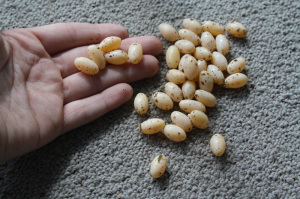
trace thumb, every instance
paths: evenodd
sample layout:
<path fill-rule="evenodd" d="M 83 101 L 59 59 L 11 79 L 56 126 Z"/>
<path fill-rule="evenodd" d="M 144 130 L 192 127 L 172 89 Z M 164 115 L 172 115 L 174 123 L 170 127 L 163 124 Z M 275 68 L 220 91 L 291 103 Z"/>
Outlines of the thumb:
<path fill-rule="evenodd" d="M 10 54 L 10 47 L 8 42 L 6 41 L 5 36 L 4 37 L 1 31 L 0 34 L 0 71 L 3 68 L 8 61 Z"/>

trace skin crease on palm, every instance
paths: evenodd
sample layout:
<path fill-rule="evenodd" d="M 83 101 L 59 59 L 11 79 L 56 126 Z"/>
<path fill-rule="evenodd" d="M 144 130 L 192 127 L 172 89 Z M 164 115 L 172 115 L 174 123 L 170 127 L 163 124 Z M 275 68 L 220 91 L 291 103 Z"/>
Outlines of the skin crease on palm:
<path fill-rule="evenodd" d="M 88 123 L 123 104 L 132 97 L 133 91 L 128 83 L 155 75 L 159 68 L 159 63 L 155 56 L 162 52 L 162 42 L 157 37 L 148 36 L 128 38 L 128 31 L 123 26 L 112 24 L 61 23 L 38 27 L 23 29 L 3 30 L 0 35 L 0 89 L 0 161 L 5 161 L 43 146 L 62 134 L 81 125 Z M 119 66 L 108 66 L 94 76 L 88 76 L 78 71 L 74 65 L 74 58 L 81 56 L 87 57 L 87 46 L 91 44 L 99 44 L 101 40 L 112 35 L 123 38 L 121 49 L 127 51 L 132 42 L 141 42 L 144 53 L 142 61 L 138 65 L 127 64 Z"/>

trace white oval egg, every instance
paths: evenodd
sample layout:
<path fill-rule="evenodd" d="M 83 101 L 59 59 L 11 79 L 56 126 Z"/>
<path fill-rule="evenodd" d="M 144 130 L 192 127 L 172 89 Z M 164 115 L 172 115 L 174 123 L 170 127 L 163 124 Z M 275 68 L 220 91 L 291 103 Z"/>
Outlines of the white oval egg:
<path fill-rule="evenodd" d="M 198 35 L 202 32 L 202 28 L 200 23 L 197 20 L 189 18 L 187 18 L 183 20 L 182 25 L 185 29 L 188 29 L 192 31 Z"/>
<path fill-rule="evenodd" d="M 183 72 L 186 76 L 188 80 L 195 80 L 195 79 L 198 75 L 198 67 L 197 60 L 192 56 L 188 54 L 186 54 L 181 58 L 178 69 Z"/>
<path fill-rule="evenodd" d="M 226 148 L 226 144 L 225 140 L 221 134 L 215 134 L 211 137 L 210 142 L 210 148 L 215 155 L 218 156 L 222 156 L 224 153 Z"/>
<path fill-rule="evenodd" d="M 208 92 L 211 92 L 213 90 L 214 82 L 213 78 L 212 77 L 208 71 L 202 71 L 200 74 L 199 78 L 199 82 L 198 82 L 200 89 L 204 90 Z"/>
<path fill-rule="evenodd" d="M 227 67 L 227 72 L 230 74 L 239 73 L 243 71 L 246 65 L 246 60 L 244 58 L 240 57 L 236 58 L 229 63 Z"/>
<path fill-rule="evenodd" d="M 224 78 L 225 80 L 223 72 L 219 69 L 220 68 L 216 66 L 211 64 L 212 65 L 208 65 L 207 71 L 213 79 L 214 83 L 220 85 L 224 84 Z"/>
<path fill-rule="evenodd" d="M 206 108 L 201 102 L 194 100 L 189 100 L 188 99 L 180 101 L 179 106 L 182 110 L 188 113 L 192 112 L 194 110 L 198 110 L 204 112 L 206 112 Z"/>
<path fill-rule="evenodd" d="M 193 81 L 188 80 L 187 82 L 186 80 L 185 84 L 184 82 L 181 89 L 183 94 L 183 98 L 186 99 L 192 99 L 194 98 L 194 94 L 196 89 L 196 83 Z"/>
<path fill-rule="evenodd" d="M 245 75 L 241 73 L 235 73 L 233 74 L 228 76 L 225 80 L 225 85 L 229 88 L 240 88 L 244 86 L 248 81 L 248 77 Z"/>
<path fill-rule="evenodd" d="M 183 113 L 182 113 L 178 111 L 173 111 L 171 114 L 171 119 L 174 125 L 178 126 L 184 130 L 186 132 L 190 132 L 192 130 L 193 126 L 192 122 L 191 121 L 188 116 Z"/>
<path fill-rule="evenodd" d="M 211 51 L 212 52 L 214 51 L 216 47 L 216 43 L 215 39 L 211 33 L 206 31 L 204 32 L 203 32 L 200 39 L 201 39 L 201 43 L 202 47 L 204 47 Z"/>
<path fill-rule="evenodd" d="M 186 139 L 186 134 L 184 130 L 178 126 L 171 124 L 167 124 L 164 129 L 163 131 L 165 136 L 169 139 L 173 141 L 178 142 L 182 141 Z"/>
<path fill-rule="evenodd" d="M 180 102 L 183 98 L 183 93 L 180 87 L 174 83 L 170 82 L 167 82 L 164 86 L 164 90 L 167 95 L 175 102 Z"/>
<path fill-rule="evenodd" d="M 142 60 L 143 54 L 143 49 L 141 44 L 137 42 L 135 42 L 131 44 L 128 50 L 128 55 L 129 59 L 132 64 L 137 64 Z"/>
<path fill-rule="evenodd" d="M 200 25 L 202 26 L 202 30 L 204 31 L 208 31 L 209 32 L 214 36 L 216 36 L 220 34 L 224 34 L 225 32 L 225 28 L 221 24 L 211 21 L 205 21 Z"/>
<path fill-rule="evenodd" d="M 105 58 L 106 62 L 107 62 L 114 65 L 120 65 L 125 64 L 128 60 L 129 59 L 128 55 L 125 51 L 119 50 L 116 50 L 109 52 L 105 54 Z"/>
<path fill-rule="evenodd" d="M 138 93 L 135 98 L 134 101 L 134 107 L 137 113 L 141 115 L 146 114 L 148 110 L 149 106 L 149 102 L 147 96 L 143 93 Z"/>
<path fill-rule="evenodd" d="M 89 45 L 88 48 L 88 54 L 91 60 L 95 62 L 98 66 L 100 71 L 101 70 L 104 69 L 106 65 L 106 63 L 105 58 L 102 51 L 95 45 Z"/>
<path fill-rule="evenodd" d="M 172 42 L 177 40 L 180 39 L 179 35 L 175 28 L 169 24 L 165 23 L 161 23 L 159 26 L 159 30 L 162 36 L 167 40 Z"/>
<path fill-rule="evenodd" d="M 199 59 L 201 60 L 197 60 L 198 70 L 199 74 L 202 70 L 203 71 L 207 70 L 207 62 L 203 59 Z"/>
<path fill-rule="evenodd" d="M 174 104 L 173 103 L 172 99 L 166 94 L 162 92 L 156 92 L 152 94 L 152 100 L 157 107 L 163 110 L 168 110 L 172 109 Z"/>
<path fill-rule="evenodd" d="M 162 130 L 165 126 L 165 124 L 164 120 L 157 118 L 153 118 L 149 119 L 141 123 L 139 127 L 140 132 L 144 133 L 145 134 L 153 134 L 157 133 Z"/>
<path fill-rule="evenodd" d="M 163 155 L 159 155 L 157 156 L 152 160 L 150 168 L 150 174 L 153 178 L 157 178 L 161 177 L 164 173 L 167 167 L 167 160 L 165 156 Z"/>
<path fill-rule="evenodd" d="M 99 49 L 104 52 L 110 52 L 116 50 L 121 46 L 122 40 L 120 37 L 114 36 L 109 36 L 111 37 L 106 37 L 105 39 L 101 41 L 99 45 Z"/>
<path fill-rule="evenodd" d="M 180 53 L 185 54 L 192 54 L 195 50 L 195 46 L 191 41 L 187 40 L 179 40 L 175 42 L 175 45 L 178 49 Z"/>
<path fill-rule="evenodd" d="M 198 60 L 204 59 L 206 61 L 210 61 L 212 56 L 212 54 L 210 50 L 204 47 L 196 47 L 195 52 L 194 50 L 193 56 Z"/>
<path fill-rule="evenodd" d="M 204 112 L 198 110 L 194 110 L 189 114 L 188 115 L 189 119 L 191 120 L 192 124 L 198 128 L 202 129 L 206 129 L 207 128 L 209 124 L 209 120 L 207 116 Z"/>
<path fill-rule="evenodd" d="M 222 71 L 226 71 L 227 70 L 227 66 L 228 64 L 227 60 L 224 55 L 220 53 L 215 51 L 215 52 L 212 53 L 211 63 L 216 66 Z"/>
<path fill-rule="evenodd" d="M 195 33 L 193 31 L 186 29 L 180 29 L 178 32 L 181 39 L 184 40 L 188 40 L 190 41 L 196 46 L 200 45 L 201 43 L 200 37 Z"/>
<path fill-rule="evenodd" d="M 166 75 L 166 78 L 167 80 L 176 84 L 181 84 L 185 82 L 186 80 L 186 75 L 181 71 L 176 69 L 172 69 L 168 71 Z"/>
<path fill-rule="evenodd" d="M 207 107 L 214 107 L 217 103 L 217 101 L 214 95 L 209 92 L 200 89 L 195 91 L 195 96 L 196 100 L 200 102 Z"/>
<path fill-rule="evenodd" d="M 91 60 L 85 57 L 78 57 L 74 60 L 74 64 L 77 69 L 82 72 L 89 75 L 94 75 L 98 74 L 99 70 L 99 68 L 97 64 Z"/>
<path fill-rule="evenodd" d="M 230 45 L 229 41 L 225 35 L 221 34 L 219 34 L 216 38 L 216 47 L 217 51 L 225 56 L 226 55 L 227 55 L 230 49 Z"/>
<path fill-rule="evenodd" d="M 228 32 L 233 36 L 239 38 L 247 37 L 246 36 L 248 31 L 247 31 L 246 27 L 242 24 L 238 22 L 234 21 L 236 22 L 233 22 L 227 23 L 226 27 Z"/>
<path fill-rule="evenodd" d="M 173 69 L 177 69 L 180 61 L 180 53 L 178 49 L 175 45 L 171 45 L 167 50 L 166 55 L 166 62 L 169 68 Z"/>

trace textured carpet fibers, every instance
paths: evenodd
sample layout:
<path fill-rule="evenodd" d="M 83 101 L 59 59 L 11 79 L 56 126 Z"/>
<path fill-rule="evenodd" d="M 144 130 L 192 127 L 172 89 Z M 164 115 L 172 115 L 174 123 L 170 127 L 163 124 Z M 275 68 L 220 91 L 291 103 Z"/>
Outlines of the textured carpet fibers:
<path fill-rule="evenodd" d="M 228 21 L 237 20 L 248 28 L 248 36 L 244 39 L 238 39 L 228 36 L 231 46 L 230 54 L 226 56 L 229 61 L 241 55 L 248 61 L 244 72 L 249 78 L 247 85 L 240 89 L 228 89 L 222 86 L 215 86 L 213 93 L 218 101 L 217 107 L 207 109 L 207 114 L 210 121 L 209 127 L 204 130 L 194 129 L 188 133 L 187 138 L 184 142 L 174 143 L 160 134 L 149 136 L 139 133 L 138 124 L 150 117 L 159 117 L 170 123 L 170 111 L 158 110 L 150 100 L 150 109 L 145 116 L 138 115 L 133 108 L 133 98 L 127 103 L 93 122 L 65 134 L 42 148 L 9 161 L 0 164 L 0 198 L 7 198 L 300 198 L 300 184 L 299 180 L 300 166 L 300 127 L 299 123 L 300 99 L 300 54 L 300 1 L 271 1 L 267 0 L 253 1 L 246 0 L 220 1 L 100 1 L 93 0 L 64 1 L 6 1 L 0 0 L 0 29 L 30 27 L 61 22 L 116 23 L 127 27 L 131 36 L 156 35 L 163 41 L 164 51 L 157 57 L 160 62 L 160 70 L 154 77 L 131 83 L 135 95 L 140 92 L 146 93 L 149 99 L 154 91 L 163 91 L 163 86 L 166 82 L 165 76 L 168 71 L 165 60 L 166 48 L 172 44 L 161 37 L 157 26 L 164 21 L 180 30 L 183 18 L 194 18 L 201 22 L 205 20 L 211 20 L 225 25 Z M 149 174 L 149 167 L 152 159 L 162 152 L 168 159 L 167 172 L 159 179 L 153 179 Z M 209 149 L 209 139 L 215 133 L 222 133 L 228 145 L 225 154 L 221 157 L 214 156 Z M 180 110 L 177 104 L 173 110 Z"/>

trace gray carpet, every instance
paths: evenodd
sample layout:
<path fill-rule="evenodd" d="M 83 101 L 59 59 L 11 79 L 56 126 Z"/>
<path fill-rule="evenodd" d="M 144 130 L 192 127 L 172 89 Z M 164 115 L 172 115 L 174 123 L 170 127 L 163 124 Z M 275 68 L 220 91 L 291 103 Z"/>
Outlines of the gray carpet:
<path fill-rule="evenodd" d="M 170 43 L 163 39 L 158 30 L 158 25 L 163 22 L 169 23 L 180 29 L 183 18 L 194 18 L 200 21 L 211 20 L 224 24 L 235 19 L 247 26 L 249 34 L 245 40 L 236 39 L 230 36 L 231 49 L 228 60 L 242 55 L 248 61 L 245 72 L 250 80 L 244 88 L 234 90 L 216 86 L 213 92 L 218 101 L 217 107 L 208 109 L 207 113 L 210 120 L 209 128 L 205 130 L 194 129 L 183 143 L 173 143 L 160 134 L 149 136 L 139 133 L 138 123 L 149 117 L 160 117 L 170 124 L 170 111 L 158 110 L 151 101 L 149 113 L 145 116 L 138 115 L 133 109 L 133 98 L 126 104 L 91 123 L 67 133 L 40 149 L 9 161 L 0 164 L 0 198 L 182 198 L 300 198 L 300 127 L 299 123 L 300 115 L 300 65 L 300 1 L 274 1 L 264 0 L 251 2 L 247 0 L 221 1 L 101 1 L 84 0 L 76 1 L 6 1 L 0 0 L 0 28 L 4 29 L 36 26 L 59 22 L 86 22 L 95 23 L 108 22 L 121 24 L 128 28 L 130 36 L 153 35 L 160 37 L 164 44 L 164 51 L 158 58 L 160 62 L 160 70 L 155 77 L 132 83 L 135 95 L 140 92 L 144 92 L 150 97 L 154 91 L 162 91 L 166 73 L 165 52 Z M 168 159 L 168 169 L 161 179 L 153 179 L 149 174 L 150 161 L 159 153 L 163 153 Z M 224 134 L 227 144 L 226 153 L 221 157 L 214 156 L 209 149 L 209 139 L 215 132 Z"/>

